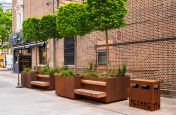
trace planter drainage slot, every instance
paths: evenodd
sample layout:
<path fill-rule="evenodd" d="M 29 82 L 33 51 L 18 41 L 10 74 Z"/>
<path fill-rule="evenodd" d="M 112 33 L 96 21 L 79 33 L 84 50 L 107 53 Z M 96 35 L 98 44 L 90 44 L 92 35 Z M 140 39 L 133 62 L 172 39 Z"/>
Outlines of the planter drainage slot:
<path fill-rule="evenodd" d="M 154 90 L 155 89 L 158 89 L 159 87 L 159 85 L 155 84 L 157 85 L 153 85 Z"/>
<path fill-rule="evenodd" d="M 81 80 L 81 83 L 84 84 L 95 85 L 102 86 L 106 86 L 106 82 L 100 81 L 87 80 Z"/>
<path fill-rule="evenodd" d="M 131 87 L 134 88 L 139 88 L 139 84 L 131 83 Z"/>
<path fill-rule="evenodd" d="M 150 86 L 146 84 L 142 84 L 141 87 L 143 89 L 150 89 Z"/>
<path fill-rule="evenodd" d="M 98 98 L 106 97 L 107 96 L 106 92 L 97 91 L 93 90 L 83 89 L 75 89 L 74 92 L 75 94 L 87 96 L 91 97 Z"/>

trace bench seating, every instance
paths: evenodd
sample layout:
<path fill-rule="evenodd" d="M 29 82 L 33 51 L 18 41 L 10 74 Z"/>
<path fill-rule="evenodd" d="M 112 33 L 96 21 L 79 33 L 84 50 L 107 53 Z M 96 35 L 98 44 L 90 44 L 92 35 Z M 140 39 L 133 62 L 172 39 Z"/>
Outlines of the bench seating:
<path fill-rule="evenodd" d="M 81 80 L 81 83 L 84 84 L 95 85 L 102 86 L 106 86 L 106 82 L 99 81 L 87 80 Z"/>
<path fill-rule="evenodd" d="M 41 86 L 46 87 L 44 86 L 49 86 L 50 85 L 49 82 L 39 81 L 31 81 L 31 85 Z"/>
<path fill-rule="evenodd" d="M 87 96 L 94 97 L 95 98 L 99 98 L 106 97 L 106 92 L 97 91 L 93 90 L 83 89 L 75 89 L 74 92 L 76 94 Z"/>

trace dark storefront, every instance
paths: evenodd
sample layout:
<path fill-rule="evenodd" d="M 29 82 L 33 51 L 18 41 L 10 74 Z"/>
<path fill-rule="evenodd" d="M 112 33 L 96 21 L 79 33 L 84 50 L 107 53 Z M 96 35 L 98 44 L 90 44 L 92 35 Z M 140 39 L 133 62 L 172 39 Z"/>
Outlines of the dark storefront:
<path fill-rule="evenodd" d="M 13 54 L 13 71 L 14 73 L 18 73 L 18 71 L 21 72 L 24 68 L 28 67 L 26 68 L 32 68 L 32 47 L 35 47 L 36 43 L 29 41 L 23 41 L 22 39 L 22 35 L 20 31 L 19 33 L 15 33 L 11 34 L 9 38 L 9 42 L 12 48 Z M 44 44 L 44 42 L 37 42 L 37 46 L 43 46 Z"/>

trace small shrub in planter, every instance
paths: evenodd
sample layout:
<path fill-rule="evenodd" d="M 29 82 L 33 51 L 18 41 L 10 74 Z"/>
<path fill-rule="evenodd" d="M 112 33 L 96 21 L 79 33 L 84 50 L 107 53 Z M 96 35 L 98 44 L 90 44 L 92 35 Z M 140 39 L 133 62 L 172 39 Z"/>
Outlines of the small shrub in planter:
<path fill-rule="evenodd" d="M 81 78 L 77 76 L 74 76 L 73 72 L 66 67 L 61 67 L 63 68 L 60 68 L 58 73 L 55 73 L 55 84 L 56 94 L 59 96 L 67 97 L 68 98 L 74 99 L 77 97 L 74 94 L 74 90 L 75 88 L 79 88 L 80 86 L 80 82 Z"/>
<path fill-rule="evenodd" d="M 21 74 L 21 82 L 24 87 L 31 88 L 31 84 L 29 83 L 33 80 L 36 80 L 36 73 L 31 70 L 31 68 L 24 68 Z"/>

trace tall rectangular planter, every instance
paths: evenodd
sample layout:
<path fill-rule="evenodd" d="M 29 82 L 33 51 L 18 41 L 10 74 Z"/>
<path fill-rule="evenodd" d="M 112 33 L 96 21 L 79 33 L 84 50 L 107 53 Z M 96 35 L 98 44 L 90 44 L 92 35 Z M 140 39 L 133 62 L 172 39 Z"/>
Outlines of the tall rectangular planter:
<path fill-rule="evenodd" d="M 55 93 L 59 96 L 65 97 L 73 99 L 77 98 L 76 97 L 74 93 L 74 89 L 79 88 L 80 88 L 80 83 L 81 77 L 77 77 L 71 76 L 73 77 L 67 77 L 55 76 L 55 89 L 56 89 Z"/>
<path fill-rule="evenodd" d="M 89 77 L 85 77 L 82 79 L 90 80 L 101 81 L 106 82 L 106 86 L 104 87 L 95 85 L 81 84 L 81 87 L 85 89 L 87 89 L 99 91 L 106 92 L 107 94 L 107 96 L 106 97 L 95 99 L 97 98 L 92 98 L 93 99 L 101 102 L 108 103 L 116 101 L 124 100 L 128 98 L 128 92 L 130 77 L 120 77 L 104 78 L 97 78 Z M 86 98 L 90 98 L 91 97 L 88 97 Z"/>
<path fill-rule="evenodd" d="M 21 75 L 21 82 L 23 86 L 27 88 L 31 88 L 31 81 L 36 80 L 36 73 L 30 72 L 22 72 Z"/>

